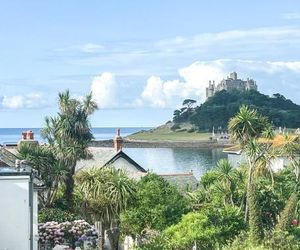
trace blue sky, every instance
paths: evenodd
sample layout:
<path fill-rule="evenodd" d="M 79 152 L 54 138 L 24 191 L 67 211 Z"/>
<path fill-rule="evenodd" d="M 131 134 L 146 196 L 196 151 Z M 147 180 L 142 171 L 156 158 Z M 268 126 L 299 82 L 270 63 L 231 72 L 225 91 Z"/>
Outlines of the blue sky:
<path fill-rule="evenodd" d="M 225 77 L 232 71 L 237 71 L 241 78 L 251 77 L 256 80 L 260 91 L 266 94 L 281 93 L 300 105 L 300 1 L 227 1 L 174 0 L 128 1 L 31 1 L 1 1 L 0 19 L 0 127 L 42 127 L 45 115 L 54 115 L 57 111 L 57 93 L 69 88 L 75 97 L 80 98 L 92 90 L 100 108 L 92 119 L 92 126 L 157 126 L 172 118 L 173 111 L 186 98 L 195 98 L 200 104 L 204 99 L 205 87 L 209 79 L 218 81 Z"/>

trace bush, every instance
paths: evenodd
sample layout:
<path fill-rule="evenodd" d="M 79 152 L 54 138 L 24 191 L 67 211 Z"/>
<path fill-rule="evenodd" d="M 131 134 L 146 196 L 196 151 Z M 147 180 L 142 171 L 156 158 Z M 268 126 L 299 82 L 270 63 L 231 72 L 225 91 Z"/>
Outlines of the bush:
<path fill-rule="evenodd" d="M 300 249 L 300 242 L 296 240 L 294 236 L 288 232 L 284 231 L 274 231 L 264 242 L 264 246 L 268 249 L 288 250 L 296 250 Z"/>
<path fill-rule="evenodd" d="M 167 244 L 163 249 L 175 249 L 180 250 L 191 249 L 195 243 L 203 249 L 215 249 L 224 245 L 233 238 L 240 233 L 241 230 L 245 229 L 245 225 L 243 221 L 243 215 L 240 213 L 233 207 L 227 207 L 220 209 L 212 209 L 214 208 L 196 212 L 191 212 L 183 216 L 181 221 L 177 224 L 166 229 L 163 233 L 167 240 L 166 239 Z"/>
<path fill-rule="evenodd" d="M 121 214 L 121 228 L 123 233 L 127 235 L 129 234 L 134 236 L 139 235 L 146 229 L 161 231 L 167 227 L 178 222 L 184 213 L 188 212 L 189 208 L 188 200 L 177 190 L 177 188 L 171 185 L 161 177 L 154 174 L 148 174 L 139 181 L 137 187 L 137 191 L 135 199 L 127 210 Z"/>
<path fill-rule="evenodd" d="M 192 133 L 196 131 L 196 129 L 195 128 L 191 128 L 187 130 L 188 133 Z"/>
<path fill-rule="evenodd" d="M 39 210 L 38 219 L 39 223 L 43 223 L 51 221 L 54 221 L 60 223 L 66 221 L 72 221 L 80 218 L 76 215 L 70 212 L 57 208 L 43 208 Z"/>
<path fill-rule="evenodd" d="M 248 236 L 246 233 L 242 233 L 238 236 L 237 236 L 233 242 L 225 247 L 224 250 L 274 250 L 272 249 L 281 250 L 293 250 L 300 249 L 300 245 L 299 241 L 296 240 L 294 236 L 287 232 L 283 231 L 276 231 L 265 237 L 262 244 L 257 246 L 253 246 L 252 242 L 250 241 Z"/>

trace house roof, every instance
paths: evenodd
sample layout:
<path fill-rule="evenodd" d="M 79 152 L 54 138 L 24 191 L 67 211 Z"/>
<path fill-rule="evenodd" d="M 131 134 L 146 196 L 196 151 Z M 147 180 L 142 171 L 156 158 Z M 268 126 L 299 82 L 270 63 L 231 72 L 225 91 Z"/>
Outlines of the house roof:
<path fill-rule="evenodd" d="M 188 172 L 190 173 L 179 173 L 157 174 L 160 176 L 172 185 L 177 186 L 180 190 L 185 191 L 190 190 L 188 191 L 192 191 L 195 190 L 198 186 L 198 181 L 195 177 L 192 172 Z"/>
<path fill-rule="evenodd" d="M 146 173 L 147 171 L 143 168 L 136 162 L 125 153 L 121 150 L 115 154 L 111 159 L 106 162 L 103 166 L 107 166 L 113 164 L 117 159 L 122 158 L 126 160 L 134 166 L 140 171 Z"/>
<path fill-rule="evenodd" d="M 98 147 L 89 147 L 90 152 L 92 153 L 93 157 L 92 159 L 85 160 L 81 160 L 77 162 L 76 167 L 76 171 L 80 170 L 84 168 L 97 167 L 102 167 L 116 155 L 116 151 L 112 148 Z"/>
<path fill-rule="evenodd" d="M 16 160 L 18 159 L 15 154 L 16 154 L 16 149 L 15 149 L 0 147 L 0 162 L 4 164 L 3 165 L 11 167 L 14 167 L 15 165 Z"/>
<path fill-rule="evenodd" d="M 138 170 L 145 173 L 148 172 L 143 168 L 136 162 L 121 150 L 117 152 L 113 148 L 95 147 L 90 147 L 89 149 L 93 156 L 93 158 L 88 160 L 81 160 L 77 162 L 76 167 L 76 171 L 80 170 L 84 168 L 97 167 L 102 167 L 110 165 L 112 165 L 117 159 L 122 158 L 124 159 L 134 166 Z"/>

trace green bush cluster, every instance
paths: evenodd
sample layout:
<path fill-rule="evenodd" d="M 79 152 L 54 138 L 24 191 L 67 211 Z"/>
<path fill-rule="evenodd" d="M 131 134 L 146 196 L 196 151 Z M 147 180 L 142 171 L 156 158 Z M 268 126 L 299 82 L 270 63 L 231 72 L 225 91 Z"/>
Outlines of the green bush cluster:
<path fill-rule="evenodd" d="M 45 223 L 50 221 L 54 221 L 60 223 L 66 221 L 73 221 L 79 219 L 79 216 L 72 213 L 68 211 L 63 210 L 59 208 L 43 208 L 39 210 L 38 219 L 39 223 Z"/>

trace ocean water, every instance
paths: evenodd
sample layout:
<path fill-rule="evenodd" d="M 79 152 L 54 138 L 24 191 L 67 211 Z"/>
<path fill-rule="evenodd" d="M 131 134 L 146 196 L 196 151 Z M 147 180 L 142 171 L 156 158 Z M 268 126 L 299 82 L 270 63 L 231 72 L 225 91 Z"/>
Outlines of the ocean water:
<path fill-rule="evenodd" d="M 124 148 L 123 151 L 131 157 L 145 169 L 157 173 L 186 173 L 192 171 L 198 180 L 207 170 L 214 168 L 219 160 L 227 157 L 222 148 Z"/>
<path fill-rule="evenodd" d="M 0 142 L 1 144 L 8 143 L 14 143 L 18 142 L 21 138 L 21 133 L 24 131 L 32 130 L 34 133 L 36 141 L 37 140 L 41 142 L 43 142 L 43 140 L 40 134 L 41 129 L 39 128 L 0 128 Z M 92 128 L 92 131 L 94 136 L 96 140 L 104 140 L 111 139 L 115 136 L 116 132 L 116 128 L 110 128 L 104 127 L 106 128 Z M 125 128 L 120 128 L 121 130 L 121 135 L 125 137 L 126 136 L 133 133 L 137 132 L 143 129 L 149 129 L 151 128 L 131 127 L 123 127 Z"/>
<path fill-rule="evenodd" d="M 156 173 L 184 173 L 192 171 L 197 178 L 201 177 L 206 171 L 215 167 L 218 160 L 228 157 L 222 152 L 222 149 L 214 148 L 182 148 L 123 148 L 124 152 L 127 154 L 144 168 L 152 171 Z M 41 142 L 43 141 L 40 135 L 40 128 L 0 128 L 0 144 L 9 143 L 15 143 L 21 139 L 21 134 L 23 131 L 32 130 L 35 134 L 35 138 Z M 100 140 L 112 139 L 116 133 L 116 128 L 94 128 L 92 129 L 95 139 Z M 137 132 L 143 129 L 148 129 L 150 128 L 135 127 L 121 128 L 121 135 L 124 136 Z"/>

